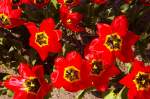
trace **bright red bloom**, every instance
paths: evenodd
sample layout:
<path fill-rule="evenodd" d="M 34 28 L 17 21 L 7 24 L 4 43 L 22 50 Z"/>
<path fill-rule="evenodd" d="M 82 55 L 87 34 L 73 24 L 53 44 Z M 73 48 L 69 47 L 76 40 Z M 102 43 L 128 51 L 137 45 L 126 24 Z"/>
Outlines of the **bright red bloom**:
<path fill-rule="evenodd" d="M 12 4 L 14 6 L 20 6 L 22 4 L 30 4 L 30 0 L 9 0 Z"/>
<path fill-rule="evenodd" d="M 63 6 L 65 5 L 61 6 L 60 11 L 59 9 L 60 14 L 60 18 L 62 18 L 66 17 L 68 13 L 71 13 L 71 11 L 69 7 L 67 6 Z"/>
<path fill-rule="evenodd" d="M 35 49 L 36 49 L 40 56 L 42 60 L 45 60 L 47 57 L 49 52 L 56 53 L 56 52 L 60 52 L 62 47 L 59 41 L 62 35 L 62 32 L 59 30 L 54 30 L 55 26 L 55 23 L 53 19 L 51 18 L 47 18 L 49 19 L 45 19 L 41 24 L 38 30 L 38 28 L 37 28 L 35 23 L 30 22 L 26 24 L 26 26 L 28 29 L 30 33 L 30 46 L 31 46 Z"/>
<path fill-rule="evenodd" d="M 146 6 L 150 6 L 150 0 L 140 0 L 140 2 L 144 4 Z"/>
<path fill-rule="evenodd" d="M 103 53 L 99 52 L 95 51 L 96 52 L 92 51 L 92 53 L 89 49 L 89 47 L 88 45 L 85 49 L 85 57 L 89 63 L 89 65 L 87 67 L 89 71 L 89 73 L 87 74 L 89 74 L 92 86 L 96 87 L 98 89 L 96 90 L 102 91 L 106 91 L 108 87 L 108 85 L 110 78 L 114 77 L 115 76 L 120 73 L 119 69 L 116 69 L 118 68 L 114 65 L 104 65 L 102 61 L 101 54 Z"/>
<path fill-rule="evenodd" d="M 77 12 L 72 12 L 67 8 L 69 7 L 63 6 L 60 8 L 60 18 L 64 26 L 74 32 L 81 32 L 85 31 L 84 27 L 82 25 L 81 27 L 81 22 L 83 18 L 82 14 L 81 14 Z"/>
<path fill-rule="evenodd" d="M 125 77 L 120 80 L 120 83 L 124 85 L 128 88 L 129 88 L 128 95 L 129 99 L 150 99 L 150 94 L 149 96 L 150 92 L 150 66 L 144 66 L 144 63 L 139 61 L 135 60 L 132 65 L 134 65 L 131 67 L 133 67 L 130 73 L 125 76 Z"/>
<path fill-rule="evenodd" d="M 105 0 L 92 0 L 93 3 L 100 4 L 105 4 L 109 1 Z"/>
<path fill-rule="evenodd" d="M 63 87 L 65 89 L 68 91 L 74 92 L 80 90 L 81 90 L 85 88 L 90 84 L 88 79 L 88 73 L 86 69 L 86 66 L 87 62 L 82 59 L 80 55 L 75 51 L 71 51 L 73 52 L 68 53 L 65 58 L 63 57 L 61 57 L 57 58 L 54 65 L 56 69 L 51 75 L 52 82 L 54 86 L 54 87 L 59 88 Z"/>
<path fill-rule="evenodd" d="M 24 21 L 20 19 L 21 15 L 21 11 L 23 10 L 19 9 L 12 9 L 12 5 L 11 5 L 10 1 L 6 0 L 7 1 L 3 0 L 5 1 L 0 1 L 0 26 L 6 28 L 11 28 L 22 25 L 25 21 Z"/>
<path fill-rule="evenodd" d="M 122 49 L 121 49 L 120 53 L 115 54 L 118 55 L 117 57 L 126 62 L 130 62 L 133 61 L 134 57 L 134 53 L 132 48 L 135 43 L 139 40 L 140 36 L 139 36 L 132 32 L 128 32 L 127 34 L 123 39 L 122 45 Z"/>
<path fill-rule="evenodd" d="M 0 87 L 3 86 L 3 82 L 0 81 Z"/>
<path fill-rule="evenodd" d="M 10 76 L 6 81 L 5 79 L 4 86 L 6 87 L 13 91 L 14 91 L 15 95 L 14 93 L 14 99 L 44 99 L 44 96 L 50 91 L 51 87 L 51 85 L 46 82 L 44 78 L 44 71 L 43 66 L 39 65 L 35 66 L 31 68 L 30 67 L 28 64 L 23 64 L 22 62 L 19 66 L 19 74 L 21 75 L 15 76 Z"/>
<path fill-rule="evenodd" d="M 125 2 L 129 4 L 132 3 L 133 0 L 125 0 Z"/>
<path fill-rule="evenodd" d="M 60 2 L 61 6 L 65 6 L 72 7 L 76 6 L 80 4 L 80 0 L 57 0 L 59 4 Z"/>
<path fill-rule="evenodd" d="M 45 6 L 51 1 L 49 0 L 30 0 L 32 4 L 33 4 L 40 8 Z"/>
<path fill-rule="evenodd" d="M 127 24 L 127 20 L 125 16 L 117 16 L 113 21 L 111 25 L 105 24 L 103 23 L 97 24 L 97 33 L 99 36 L 99 38 L 94 39 L 89 46 L 89 50 L 99 52 L 103 53 L 102 54 L 102 60 L 104 64 L 113 64 L 114 60 L 117 58 L 118 58 L 125 62 L 130 61 L 134 59 L 134 54 L 132 50 L 131 46 L 134 45 L 139 38 L 140 37 L 131 32 L 128 32 Z"/>

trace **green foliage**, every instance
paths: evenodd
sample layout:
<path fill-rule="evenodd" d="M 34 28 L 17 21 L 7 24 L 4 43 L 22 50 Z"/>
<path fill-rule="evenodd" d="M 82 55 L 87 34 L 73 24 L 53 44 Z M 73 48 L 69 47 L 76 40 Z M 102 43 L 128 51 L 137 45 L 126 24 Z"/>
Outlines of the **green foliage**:
<path fill-rule="evenodd" d="M 54 69 L 53 67 L 54 61 L 57 56 L 65 56 L 69 51 L 76 50 L 84 57 L 84 49 L 86 45 L 90 43 L 92 39 L 93 39 L 99 36 L 96 33 L 96 24 L 101 22 L 102 23 L 111 23 L 115 16 L 121 15 L 123 14 L 127 16 L 129 23 L 129 30 L 134 32 L 141 36 L 140 40 L 136 43 L 135 48 L 135 55 L 141 55 L 144 62 L 150 62 L 150 46 L 149 48 L 150 40 L 150 8 L 138 3 L 138 0 L 134 0 L 131 4 L 125 4 L 124 0 L 107 0 L 110 2 L 106 5 L 100 5 L 92 3 L 88 0 L 84 2 L 79 6 L 71 8 L 71 12 L 78 12 L 82 13 L 84 17 L 82 23 L 86 30 L 85 32 L 79 33 L 75 33 L 68 29 L 63 26 L 60 20 L 60 16 L 59 12 L 60 4 L 58 4 L 57 0 L 51 0 L 51 2 L 46 6 L 42 8 L 38 8 L 34 6 L 22 4 L 21 8 L 23 9 L 22 16 L 23 20 L 34 22 L 38 27 L 44 19 L 51 17 L 55 19 L 56 25 L 55 29 L 61 29 L 63 33 L 61 41 L 62 45 L 62 52 L 57 54 L 49 53 L 48 58 L 44 61 L 41 60 L 36 50 L 29 46 L 29 32 L 25 26 L 21 26 L 10 29 L 9 30 L 4 28 L 0 27 L 0 66 L 4 65 L 7 69 L 17 71 L 17 67 L 20 62 L 24 62 L 29 64 L 33 66 L 37 64 L 43 64 L 45 71 L 45 78 L 48 79 L 50 74 Z M 124 75 L 129 73 L 131 69 L 131 63 L 124 63 L 117 59 L 116 63 L 118 68 L 123 72 L 115 78 L 110 79 L 110 87 L 114 89 L 110 89 L 104 97 L 104 99 L 127 99 L 126 95 L 128 89 L 121 86 L 118 82 Z M 0 88 L 0 96 L 6 94 L 11 97 L 13 93 L 5 88 Z M 85 94 L 91 90 L 91 88 L 80 91 L 76 98 L 80 99 L 84 97 Z M 5 77 L 12 73 L 6 72 L 0 72 L 0 81 L 3 81 Z M 52 96 L 50 92 L 45 98 L 46 99 Z M 117 89 L 117 93 L 113 92 Z M 117 87 L 116 86 L 117 83 Z"/>

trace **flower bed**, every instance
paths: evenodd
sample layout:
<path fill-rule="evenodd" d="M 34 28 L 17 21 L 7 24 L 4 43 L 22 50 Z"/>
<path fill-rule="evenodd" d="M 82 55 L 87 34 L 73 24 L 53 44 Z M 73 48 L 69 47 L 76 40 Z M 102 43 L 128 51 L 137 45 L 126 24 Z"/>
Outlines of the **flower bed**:
<path fill-rule="evenodd" d="M 71 99 L 78 98 L 78 99 L 85 98 L 85 99 L 97 97 L 108 99 L 150 99 L 150 53 L 150 15 L 149 17 L 150 9 L 150 4 L 149 0 L 1 0 L 0 3 L 0 74 L 0 94 L 2 98 L 9 96 L 15 99 L 43 99 L 51 98 L 55 99 L 57 98 L 62 99 L 67 98 Z"/>

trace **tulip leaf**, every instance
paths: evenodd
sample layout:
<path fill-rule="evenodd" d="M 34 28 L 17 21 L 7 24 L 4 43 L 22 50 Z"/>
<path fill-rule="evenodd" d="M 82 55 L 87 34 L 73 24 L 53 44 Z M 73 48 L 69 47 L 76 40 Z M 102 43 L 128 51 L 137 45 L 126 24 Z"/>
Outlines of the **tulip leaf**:
<path fill-rule="evenodd" d="M 120 93 L 116 93 L 115 94 L 114 89 L 110 90 L 110 92 L 103 98 L 106 99 L 127 99 L 127 89 L 128 88 L 124 87 L 118 92 Z"/>
<path fill-rule="evenodd" d="M 76 99 L 82 99 L 84 96 L 86 92 L 86 90 L 81 90 L 76 97 Z"/>
<path fill-rule="evenodd" d="M 56 9 L 58 9 L 59 8 L 57 0 L 51 0 L 51 1 Z"/>
<path fill-rule="evenodd" d="M 125 63 L 121 61 L 118 59 L 116 61 L 118 66 L 120 70 L 126 74 L 130 72 L 131 68 L 131 65 L 133 64 L 129 63 Z"/>
<path fill-rule="evenodd" d="M 117 96 L 113 91 L 112 89 L 104 98 L 105 99 L 117 99 Z"/>
<path fill-rule="evenodd" d="M 84 95 L 88 92 L 94 89 L 93 87 L 89 88 L 88 88 L 84 90 L 79 91 L 76 97 L 76 99 L 83 99 Z"/>
<path fill-rule="evenodd" d="M 3 39 L 5 38 L 0 37 L 0 45 L 3 45 Z"/>
<path fill-rule="evenodd" d="M 13 91 L 9 90 L 7 90 L 7 94 L 10 98 L 11 97 L 14 95 Z"/>
<path fill-rule="evenodd" d="M 52 96 L 50 91 L 44 98 L 45 99 L 50 99 Z"/>

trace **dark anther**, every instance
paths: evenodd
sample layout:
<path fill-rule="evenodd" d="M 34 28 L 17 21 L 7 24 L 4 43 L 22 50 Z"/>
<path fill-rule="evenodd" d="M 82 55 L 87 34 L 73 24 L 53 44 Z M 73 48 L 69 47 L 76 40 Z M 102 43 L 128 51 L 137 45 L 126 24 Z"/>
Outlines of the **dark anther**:
<path fill-rule="evenodd" d="M 99 75 L 100 73 L 103 69 L 103 67 L 102 62 L 98 61 L 94 61 L 92 64 L 92 69 L 91 70 L 92 74 L 94 74 Z"/>
<path fill-rule="evenodd" d="M 65 3 L 73 3 L 75 1 L 73 0 L 66 0 Z"/>
<path fill-rule="evenodd" d="M 16 4 L 14 3 L 19 3 L 21 1 L 19 0 L 12 0 L 12 3 Z"/>
<path fill-rule="evenodd" d="M 36 3 L 39 4 L 44 3 L 44 0 L 36 0 Z"/>
<path fill-rule="evenodd" d="M 71 81 L 72 82 L 78 80 L 79 80 L 79 71 L 78 71 L 73 68 L 68 68 L 65 72 L 64 76 L 65 74 L 65 79 Z"/>
<path fill-rule="evenodd" d="M 38 34 L 37 32 L 36 41 L 37 43 L 42 46 L 47 45 L 48 45 L 48 36 L 47 38 L 46 34 L 42 33 Z"/>
<path fill-rule="evenodd" d="M 149 84 L 150 86 L 150 81 L 149 74 L 143 74 L 139 73 L 139 74 L 135 79 L 135 80 L 138 85 L 139 89 L 142 88 L 148 88 Z"/>
<path fill-rule="evenodd" d="M 25 82 L 25 87 L 29 88 L 28 89 L 28 91 L 35 93 L 37 93 L 40 87 L 40 83 L 39 83 L 38 79 L 27 79 Z"/>
<path fill-rule="evenodd" d="M 107 37 L 106 46 L 107 47 L 110 49 L 117 49 L 117 50 L 121 48 L 121 39 L 116 35 L 111 35 Z"/>

